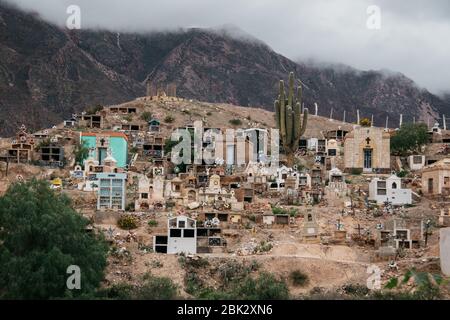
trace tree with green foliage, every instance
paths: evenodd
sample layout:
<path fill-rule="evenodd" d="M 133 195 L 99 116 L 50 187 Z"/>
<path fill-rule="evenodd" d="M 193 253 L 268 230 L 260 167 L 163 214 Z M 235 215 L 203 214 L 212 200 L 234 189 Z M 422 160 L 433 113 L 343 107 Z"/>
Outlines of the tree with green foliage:
<path fill-rule="evenodd" d="M 164 149 L 164 154 L 169 154 L 176 145 L 182 141 L 182 140 L 181 136 L 178 140 L 179 141 L 170 139 L 172 138 L 168 138 L 165 140 Z"/>
<path fill-rule="evenodd" d="M 57 193 L 50 189 L 48 183 L 44 181 L 34 180 L 30 182 L 12 184 L 4 196 L 0 198 L 0 299 L 41 299 L 64 298 L 91 298 L 104 277 L 108 247 L 102 236 L 86 231 L 89 221 L 74 210 L 68 197 Z M 67 286 L 67 281 L 71 274 L 66 272 L 71 264 L 80 267 L 81 288 L 69 290 Z"/>
<path fill-rule="evenodd" d="M 76 145 L 74 151 L 75 159 L 75 163 L 81 165 L 83 165 L 85 159 L 86 160 L 88 158 L 89 154 L 89 149 L 86 142 L 87 141 L 83 141 L 77 144 Z"/>
<path fill-rule="evenodd" d="M 299 142 L 306 129 L 308 114 L 308 109 L 303 109 L 302 102 L 302 87 L 298 85 L 296 94 L 294 97 L 294 89 L 295 83 L 294 74 L 292 71 L 289 75 L 289 85 L 287 98 L 285 91 L 284 81 L 280 79 L 278 99 L 274 103 L 275 107 L 276 123 L 277 127 L 280 131 L 280 137 L 287 159 L 288 166 L 292 166 L 294 163 L 294 156 L 299 146 Z M 302 113 L 303 115 L 303 121 L 302 118 Z"/>
<path fill-rule="evenodd" d="M 423 145 L 427 144 L 428 140 L 428 129 L 426 125 L 422 123 L 405 123 L 401 127 L 395 134 L 391 139 L 391 150 L 393 154 L 399 155 L 403 156 L 412 153 L 420 153 Z"/>

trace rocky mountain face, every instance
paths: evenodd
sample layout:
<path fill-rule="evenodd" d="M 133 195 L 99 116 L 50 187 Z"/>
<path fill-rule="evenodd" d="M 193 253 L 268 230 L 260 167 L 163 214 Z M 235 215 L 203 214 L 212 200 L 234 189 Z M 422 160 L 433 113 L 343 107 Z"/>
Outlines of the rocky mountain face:
<path fill-rule="evenodd" d="M 398 73 L 369 71 L 363 72 L 344 66 L 318 66 L 314 64 L 292 61 L 275 52 L 265 44 L 255 39 L 230 36 L 226 31 L 210 31 L 202 29 L 181 30 L 177 32 L 143 34 L 121 33 L 98 30 L 83 30 L 71 31 L 49 24 L 33 14 L 24 13 L 0 3 L 0 135 L 12 135 L 19 124 L 23 123 L 34 129 L 48 126 L 92 105 L 121 103 L 146 94 L 146 80 L 159 86 L 176 83 L 178 96 L 211 102 L 223 102 L 272 110 L 279 79 L 286 79 L 290 70 L 304 83 L 304 104 L 314 113 L 314 102 L 319 105 L 319 115 L 329 116 L 333 109 L 333 118 L 341 120 L 345 109 L 348 121 L 355 121 L 357 108 L 363 117 L 374 115 L 375 125 L 384 126 L 386 116 L 389 116 L 389 125 L 393 127 L 398 124 L 399 113 L 403 113 L 405 120 L 435 118 L 450 107 L 450 98 L 442 99 L 415 85 L 413 81 Z"/>

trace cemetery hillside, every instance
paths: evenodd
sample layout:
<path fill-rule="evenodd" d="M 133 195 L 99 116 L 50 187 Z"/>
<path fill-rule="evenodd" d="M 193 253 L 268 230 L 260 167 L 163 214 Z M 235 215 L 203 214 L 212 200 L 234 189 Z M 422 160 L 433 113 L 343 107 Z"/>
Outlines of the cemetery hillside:
<path fill-rule="evenodd" d="M 417 85 L 434 79 L 410 71 L 411 66 L 423 70 L 417 59 L 426 50 L 430 75 L 435 70 L 434 61 L 447 54 L 433 46 L 436 41 L 424 41 L 405 58 L 403 52 L 420 33 L 411 24 L 400 48 L 391 44 L 403 28 L 388 19 L 378 28 L 378 7 L 359 3 L 350 9 L 343 0 L 336 4 L 302 1 L 301 23 L 292 17 L 298 2 L 287 0 L 282 20 L 274 3 L 247 4 L 232 11 L 211 10 L 209 2 L 190 0 L 189 7 L 179 1 L 174 12 L 161 5 L 157 15 L 147 16 L 150 1 L 133 0 L 99 8 L 100 1 L 66 5 L 66 1 L 34 3 L 22 0 L 0 0 L 0 300 L 119 300 L 142 300 L 147 312 L 167 308 L 167 314 L 213 318 L 214 306 L 251 306 L 258 316 L 276 314 L 293 306 L 298 310 L 310 300 L 419 300 L 450 300 L 450 95 L 433 93 Z M 242 24 L 287 54 L 296 49 L 302 61 L 284 57 L 259 40 L 231 26 L 209 28 L 208 21 L 226 21 L 221 14 L 233 19 L 248 16 Z M 414 81 L 399 72 L 358 70 L 355 66 L 392 65 L 411 75 Z M 355 60 L 352 66 L 322 63 L 306 58 L 308 52 L 325 61 L 331 51 L 338 61 Z M 358 28 L 361 18 L 351 18 L 363 5 L 362 18 L 369 14 L 368 23 Z M 135 307 L 107 307 L 97 309 L 128 313 Z M 383 6 L 387 17 L 399 12 L 387 2 Z M 337 33 L 335 21 L 346 21 Z M 367 51 L 377 52 L 377 57 L 366 58 Z M 315 43 L 301 46 L 312 35 Z M 421 11 L 428 19 L 434 11 Z M 86 310 L 72 305 L 66 310 Z M 447 78 L 446 69 L 436 77 Z M 170 300 L 167 304 L 147 300 Z"/>

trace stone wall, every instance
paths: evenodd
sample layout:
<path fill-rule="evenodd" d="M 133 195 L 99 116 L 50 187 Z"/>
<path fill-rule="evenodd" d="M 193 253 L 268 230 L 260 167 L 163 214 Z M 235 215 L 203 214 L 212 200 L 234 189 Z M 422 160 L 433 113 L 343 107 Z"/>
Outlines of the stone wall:
<path fill-rule="evenodd" d="M 364 149 L 368 148 L 372 149 L 372 168 L 386 172 L 390 172 L 390 135 L 381 128 L 369 127 L 359 127 L 346 136 L 344 146 L 344 164 L 347 172 L 353 168 L 363 169 L 364 165 Z"/>

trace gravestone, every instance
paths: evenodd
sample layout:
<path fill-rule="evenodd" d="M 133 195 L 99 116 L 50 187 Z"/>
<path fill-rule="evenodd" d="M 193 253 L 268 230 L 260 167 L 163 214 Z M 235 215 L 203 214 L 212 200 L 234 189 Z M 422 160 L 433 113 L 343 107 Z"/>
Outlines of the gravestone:
<path fill-rule="evenodd" d="M 440 229 L 440 256 L 441 270 L 444 275 L 449 276 L 450 276 L 450 228 L 444 228 Z"/>
<path fill-rule="evenodd" d="M 207 192 L 210 193 L 220 193 L 221 189 L 220 176 L 216 175 L 212 175 L 209 179 L 209 186 Z"/>
<path fill-rule="evenodd" d="M 304 240 L 309 241 L 313 241 L 318 239 L 319 230 L 319 226 L 316 221 L 316 216 L 312 209 L 307 209 L 304 214 L 303 231 L 303 236 Z"/>

